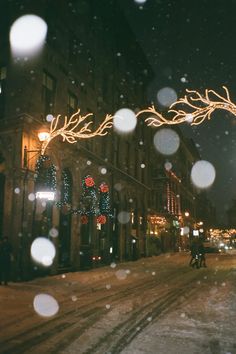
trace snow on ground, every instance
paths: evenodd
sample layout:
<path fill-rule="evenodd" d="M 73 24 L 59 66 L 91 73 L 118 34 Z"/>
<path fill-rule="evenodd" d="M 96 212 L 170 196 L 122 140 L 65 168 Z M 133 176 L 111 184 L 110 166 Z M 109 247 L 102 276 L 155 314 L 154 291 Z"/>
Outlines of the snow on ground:
<path fill-rule="evenodd" d="M 236 274 L 235 259 L 230 258 L 227 260 L 235 266 L 229 269 L 228 273 L 219 274 L 223 267 L 217 264 L 215 266 L 214 278 L 209 279 L 210 283 L 203 284 L 198 282 L 200 290 L 196 297 L 179 306 L 175 311 L 166 314 L 144 329 L 121 354 L 220 354 L 236 354 L 236 301 L 235 282 Z M 214 260 L 220 263 L 220 259 L 217 256 Z M 211 256 L 210 263 L 214 262 Z M 207 275 L 203 276 L 207 281 Z M 197 272 L 202 270 L 193 270 Z"/>
<path fill-rule="evenodd" d="M 47 277 L 23 283 L 10 283 L 9 287 L 0 286 L 0 328 L 1 334 L 0 343 L 5 344 L 4 339 L 13 338 L 22 331 L 35 328 L 40 324 L 45 323 L 40 331 L 46 331 L 45 342 L 39 342 L 33 337 L 19 337 L 21 346 L 25 340 L 29 340 L 27 353 L 51 353 L 51 348 L 55 348 L 53 353 L 86 353 L 113 354 L 121 351 L 114 349 L 115 339 L 125 338 L 126 331 L 133 337 L 120 353 L 125 354 L 236 354 L 236 257 L 232 255 L 207 255 L 207 269 L 193 269 L 188 266 L 189 254 L 182 254 L 168 254 L 136 261 L 118 264 L 114 267 L 105 267 L 84 272 L 76 272 Z M 60 307 L 59 312 L 52 321 L 47 322 L 35 313 L 33 307 L 34 296 L 41 293 L 46 293 L 51 295 L 57 300 Z M 169 299 L 165 310 L 155 315 L 156 308 L 166 296 L 170 296 L 171 291 L 175 294 L 172 307 Z M 64 328 L 54 336 L 53 332 L 54 320 L 56 324 L 64 321 L 72 325 Z M 98 313 L 98 321 L 83 316 L 84 306 L 86 311 L 90 311 L 88 316 Z M 81 328 L 88 321 L 88 328 L 77 337 L 73 337 Z M 185 287 L 184 292 L 179 292 L 181 285 Z M 134 290 L 136 286 L 141 287 L 142 291 Z M 142 327 L 142 317 L 147 323 Z M 134 323 L 136 314 L 139 325 Z M 30 346 L 36 340 L 37 345 Z M 73 340 L 68 339 L 72 334 Z M 135 335 L 131 331 L 134 327 Z M 68 343 L 62 347 L 67 339 Z M 95 300 L 97 305 L 92 305 Z M 144 304 L 149 304 L 146 309 Z M 38 333 L 36 328 L 36 339 Z"/>

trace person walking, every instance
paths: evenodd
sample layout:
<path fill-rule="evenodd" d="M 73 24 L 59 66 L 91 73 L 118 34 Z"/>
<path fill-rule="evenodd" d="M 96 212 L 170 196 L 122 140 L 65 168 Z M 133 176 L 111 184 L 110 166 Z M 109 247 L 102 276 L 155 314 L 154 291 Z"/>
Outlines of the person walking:
<path fill-rule="evenodd" d="M 189 266 L 196 267 L 198 270 L 199 266 L 199 246 L 197 240 L 194 240 L 191 245 L 190 250 L 191 254 L 191 258 L 189 264 Z"/>
<path fill-rule="evenodd" d="M 11 260 L 12 248 L 10 243 L 7 237 L 4 237 L 0 243 L 0 284 L 4 283 L 4 285 L 8 285 L 8 282 L 10 278 L 10 272 Z"/>
<path fill-rule="evenodd" d="M 199 246 L 199 251 L 200 267 L 207 267 L 206 265 L 205 248 L 203 242 L 201 242 Z"/>

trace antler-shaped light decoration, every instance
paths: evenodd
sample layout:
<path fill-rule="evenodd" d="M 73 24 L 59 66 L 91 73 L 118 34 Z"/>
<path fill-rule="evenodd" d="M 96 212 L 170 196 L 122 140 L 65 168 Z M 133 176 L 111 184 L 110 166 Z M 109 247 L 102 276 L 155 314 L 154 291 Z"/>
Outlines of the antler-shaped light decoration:
<path fill-rule="evenodd" d="M 179 124 L 184 122 L 188 122 L 192 125 L 198 125 L 207 119 L 210 120 L 213 112 L 217 109 L 222 109 L 230 112 L 236 116 L 236 105 L 232 102 L 230 98 L 228 89 L 224 85 L 223 88 L 226 93 L 226 97 L 221 96 L 213 90 L 209 89 L 205 89 L 205 97 L 195 90 L 186 90 L 188 94 L 181 98 L 177 101 L 173 103 L 168 111 L 172 115 L 169 119 L 164 117 L 160 112 L 156 111 L 155 107 L 153 106 L 139 112 L 135 115 L 138 116 L 144 113 L 148 113 L 152 115 L 152 116 L 145 119 L 145 122 L 150 126 L 159 127 L 163 125 L 172 125 Z M 181 108 L 178 106 L 181 105 Z"/>
<path fill-rule="evenodd" d="M 51 122 L 49 136 L 43 143 L 41 149 L 41 155 L 44 155 L 47 147 L 51 140 L 60 135 L 64 139 L 62 140 L 72 144 L 76 143 L 78 139 L 86 139 L 91 138 L 97 136 L 104 136 L 109 132 L 106 130 L 111 128 L 113 124 L 113 116 L 107 114 L 104 120 L 94 132 L 91 131 L 90 126 L 94 121 L 85 122 L 83 126 L 80 124 L 85 121 L 89 117 L 90 117 L 94 114 L 90 113 L 84 116 L 80 116 L 80 109 L 69 118 L 65 115 L 64 121 L 64 125 L 59 128 L 58 126 L 61 119 L 61 115 L 55 116 Z"/>

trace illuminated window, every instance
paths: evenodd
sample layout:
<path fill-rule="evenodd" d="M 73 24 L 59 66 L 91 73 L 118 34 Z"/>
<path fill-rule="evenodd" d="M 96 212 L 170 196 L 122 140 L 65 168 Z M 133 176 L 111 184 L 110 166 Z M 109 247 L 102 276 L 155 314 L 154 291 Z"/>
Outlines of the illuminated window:
<path fill-rule="evenodd" d="M 134 212 L 131 212 L 131 223 L 134 224 Z"/>

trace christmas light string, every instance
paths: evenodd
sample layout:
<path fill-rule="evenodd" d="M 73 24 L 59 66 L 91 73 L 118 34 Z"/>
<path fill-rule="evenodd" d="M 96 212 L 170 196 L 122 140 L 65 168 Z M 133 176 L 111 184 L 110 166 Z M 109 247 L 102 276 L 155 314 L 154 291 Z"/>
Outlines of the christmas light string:
<path fill-rule="evenodd" d="M 57 187 L 56 171 L 56 167 L 55 166 L 51 161 L 49 156 L 45 155 L 40 155 L 38 159 L 37 159 L 35 171 L 35 178 L 36 186 L 37 188 L 37 184 L 43 184 L 46 189 L 55 192 Z"/>
<path fill-rule="evenodd" d="M 65 213 L 72 212 L 72 206 L 71 208 L 72 198 L 72 182 L 69 174 L 68 171 L 64 170 L 62 172 L 62 185 L 61 200 L 60 202 L 56 202 L 55 204 L 58 208 L 62 208 L 62 211 Z"/>
<path fill-rule="evenodd" d="M 69 118 L 66 115 L 64 118 L 64 125 L 60 126 L 62 119 L 61 115 L 57 115 L 57 117 L 54 117 L 51 122 L 49 134 L 47 138 L 43 142 L 41 148 L 41 155 L 44 155 L 49 143 L 58 136 L 62 136 L 63 140 L 71 144 L 76 143 L 78 139 L 89 139 L 96 136 L 103 136 L 107 134 L 109 129 L 113 126 L 113 121 L 112 123 L 113 116 L 107 114 L 104 120 L 93 133 L 89 126 L 94 122 L 92 120 L 86 121 L 89 117 L 93 116 L 93 114 L 89 113 L 83 116 L 80 113 L 80 109 Z M 83 124 L 81 127 L 81 122 Z"/>
<path fill-rule="evenodd" d="M 180 124 L 186 122 L 192 125 L 198 125 L 206 120 L 210 120 L 214 111 L 218 109 L 226 110 L 236 116 L 236 105 L 231 101 L 228 89 L 223 85 L 224 92 L 225 90 L 226 97 L 219 94 L 215 91 L 211 89 L 206 89 L 204 96 L 195 90 L 186 90 L 187 94 L 183 97 L 173 103 L 167 113 L 171 117 L 166 117 L 161 113 L 156 110 L 154 106 L 149 107 L 146 109 L 139 111 L 136 116 L 140 116 L 143 114 L 150 114 L 152 115 L 145 119 L 146 124 L 149 126 L 159 127 L 163 125 L 173 125 Z"/>
<path fill-rule="evenodd" d="M 166 117 L 161 113 L 156 110 L 154 106 L 149 107 L 138 112 L 136 115 L 138 117 L 144 114 L 152 114 L 144 120 L 148 126 L 159 127 L 163 125 L 174 125 L 186 122 L 192 125 L 198 125 L 206 120 L 210 120 L 214 111 L 218 109 L 226 110 L 236 116 L 236 106 L 231 100 L 227 87 L 223 86 L 225 93 L 225 97 L 210 89 L 205 89 L 205 96 L 194 90 L 186 90 L 187 94 L 172 104 L 167 112 L 170 117 Z M 106 135 L 113 124 L 113 116 L 107 114 L 104 120 L 93 133 L 90 128 L 92 121 L 85 122 L 87 118 L 92 117 L 92 113 L 82 116 L 80 114 L 80 109 L 68 119 L 65 115 L 64 122 L 60 128 L 61 119 L 61 115 L 54 117 L 51 123 L 49 137 L 42 143 L 41 154 L 37 161 L 35 175 L 36 184 L 41 183 L 48 189 L 55 192 L 57 184 L 56 179 L 56 168 L 51 162 L 49 156 L 44 154 L 48 145 L 55 137 L 62 136 L 63 140 L 71 144 L 76 142 L 81 138 L 91 138 L 99 135 L 102 136 Z M 82 190 L 83 188 L 82 200 L 87 200 L 87 206 L 84 205 L 82 208 L 72 209 L 69 195 L 69 191 L 71 187 L 70 183 L 66 175 L 63 175 L 63 183 L 64 193 L 63 198 L 60 202 L 56 202 L 56 206 L 60 208 L 67 205 L 67 212 L 82 215 L 84 223 L 86 223 L 89 215 L 97 215 L 97 222 L 102 223 L 106 223 L 106 216 L 112 216 L 111 212 L 109 195 L 107 190 L 108 186 L 104 183 L 100 185 L 99 189 L 100 199 L 98 200 L 96 187 L 93 178 L 89 175 L 84 178 L 82 182 Z M 84 121 L 84 126 L 79 125 Z"/>

